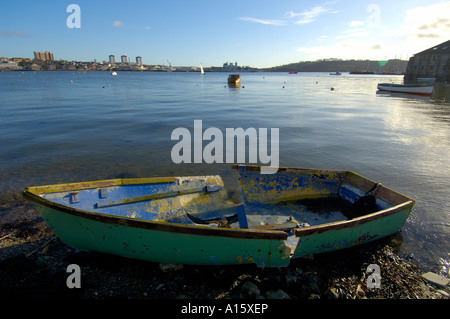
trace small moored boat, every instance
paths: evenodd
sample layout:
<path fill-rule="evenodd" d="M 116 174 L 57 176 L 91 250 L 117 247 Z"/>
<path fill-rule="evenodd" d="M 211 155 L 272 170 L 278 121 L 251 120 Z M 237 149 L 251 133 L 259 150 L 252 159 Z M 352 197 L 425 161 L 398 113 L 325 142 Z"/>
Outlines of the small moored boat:
<path fill-rule="evenodd" d="M 384 91 L 396 93 L 403 93 L 419 95 L 426 96 L 431 96 L 432 93 L 434 88 L 434 85 L 420 84 L 401 84 L 383 83 L 379 83 L 377 87 L 379 91 Z"/>
<path fill-rule="evenodd" d="M 333 75 L 341 75 L 341 72 L 335 72 L 333 73 L 331 72 L 328 74 Z"/>
<path fill-rule="evenodd" d="M 227 80 L 229 85 L 232 86 L 239 86 L 240 84 L 241 79 L 239 74 L 230 74 Z"/>
<path fill-rule="evenodd" d="M 23 193 L 26 198 L 32 201 L 46 222 L 60 239 L 69 245 L 78 249 L 95 251 L 157 262 L 204 265 L 246 264 L 251 263 L 261 267 L 274 267 L 287 266 L 292 258 L 342 249 L 369 242 L 398 232 L 406 221 L 415 201 L 380 184 L 349 171 L 342 171 L 290 168 L 279 168 L 276 174 L 261 174 L 259 166 L 235 165 L 242 197 L 241 203 L 230 203 L 221 176 L 206 176 L 157 178 L 120 179 L 31 187 L 26 188 Z"/>

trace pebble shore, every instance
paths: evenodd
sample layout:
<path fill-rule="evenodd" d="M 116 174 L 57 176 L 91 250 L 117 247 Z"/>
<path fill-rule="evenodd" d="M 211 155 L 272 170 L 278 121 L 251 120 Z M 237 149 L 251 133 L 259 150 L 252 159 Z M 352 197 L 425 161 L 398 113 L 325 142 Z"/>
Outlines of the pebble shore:
<path fill-rule="evenodd" d="M 262 299 L 441 299 L 450 299 L 450 286 L 447 278 L 434 274 L 426 274 L 408 261 L 399 257 L 394 250 L 396 236 L 350 249 L 292 260 L 290 266 L 283 268 L 258 268 L 253 265 L 221 266 L 198 266 L 162 264 L 136 260 L 92 252 L 80 252 L 66 245 L 57 238 L 31 205 L 19 198 L 0 205 L 0 287 L 1 298 L 116 299 Z M 69 275 L 66 268 L 71 264 L 78 264 L 81 270 L 81 288 L 69 289 L 66 282 Z M 379 265 L 380 279 L 378 287 L 374 287 L 367 267 L 374 264 Z"/>

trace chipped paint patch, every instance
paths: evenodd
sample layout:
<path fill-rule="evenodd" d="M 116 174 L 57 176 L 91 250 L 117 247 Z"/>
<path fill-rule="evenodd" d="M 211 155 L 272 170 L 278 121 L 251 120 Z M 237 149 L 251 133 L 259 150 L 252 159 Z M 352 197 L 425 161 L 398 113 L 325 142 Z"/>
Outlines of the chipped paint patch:
<path fill-rule="evenodd" d="M 339 172 L 332 172 L 319 174 L 314 172 L 305 172 L 303 171 L 295 173 L 282 171 L 274 176 L 270 175 L 262 175 L 254 171 L 239 172 L 239 184 L 242 190 L 242 195 L 246 202 L 251 203 L 259 202 L 266 203 L 307 198 L 327 197 L 332 195 L 336 195 L 343 178 L 343 174 Z"/>
<path fill-rule="evenodd" d="M 243 264 L 244 263 L 246 264 L 251 263 L 255 263 L 253 256 L 249 255 L 244 255 L 242 256 L 236 256 L 236 259 L 239 264 Z"/>

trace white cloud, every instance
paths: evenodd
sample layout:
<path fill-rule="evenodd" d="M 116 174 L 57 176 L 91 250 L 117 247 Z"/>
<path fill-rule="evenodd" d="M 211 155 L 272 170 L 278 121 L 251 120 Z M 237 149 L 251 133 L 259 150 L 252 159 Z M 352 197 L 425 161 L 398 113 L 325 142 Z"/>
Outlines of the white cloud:
<path fill-rule="evenodd" d="M 404 59 L 408 59 L 413 54 L 420 52 L 443 42 L 449 39 L 450 29 L 450 1 L 443 3 L 432 4 L 427 6 L 412 8 L 404 12 L 403 19 L 394 22 L 394 24 L 388 24 L 386 20 L 381 20 L 377 28 L 371 28 L 368 21 L 363 21 L 355 20 L 347 23 L 348 28 L 335 37 L 331 37 L 325 41 L 320 41 L 321 46 L 313 46 L 309 47 L 303 46 L 298 48 L 297 52 L 301 54 L 301 58 L 313 60 L 325 58 L 362 59 L 367 59 L 382 60 L 396 57 Z"/>
<path fill-rule="evenodd" d="M 21 31 L 6 31 L 0 30 L 0 36 L 3 37 L 22 37 L 20 38 L 30 37 L 31 35 L 31 34 Z"/>
<path fill-rule="evenodd" d="M 375 44 L 371 46 L 370 49 L 375 50 L 381 50 L 382 48 L 383 47 L 379 44 Z"/>
<path fill-rule="evenodd" d="M 433 4 L 428 6 L 413 8 L 405 11 L 404 19 L 400 27 L 394 28 L 382 28 L 386 30 L 380 34 L 380 39 L 384 39 L 380 43 L 392 54 L 402 55 L 404 57 L 420 52 L 443 42 L 449 39 L 450 29 L 450 1 L 445 3 L 441 3 Z"/>
<path fill-rule="evenodd" d="M 362 21 L 354 20 L 350 22 L 349 26 L 352 27 L 363 26 L 365 23 Z"/>
<path fill-rule="evenodd" d="M 302 12 L 298 13 L 292 11 L 286 12 L 285 16 L 289 18 L 298 18 L 298 20 L 294 23 L 299 24 L 307 24 L 316 21 L 318 17 L 324 14 L 335 13 L 337 13 L 337 11 L 327 8 L 323 6 L 316 6 L 309 10 L 306 10 Z"/>
<path fill-rule="evenodd" d="M 113 22 L 113 26 L 115 27 L 119 27 L 123 26 L 123 22 L 117 20 Z"/>
<path fill-rule="evenodd" d="M 283 21 L 279 20 L 274 20 L 260 19 L 248 17 L 241 17 L 240 20 L 247 21 L 254 23 L 269 25 L 282 26 L 287 24 Z"/>
<path fill-rule="evenodd" d="M 420 7 L 408 10 L 406 13 L 405 24 L 409 29 L 409 36 L 420 38 L 432 38 L 430 39 L 440 38 L 447 39 L 450 32 L 450 2 L 444 3 L 434 4 L 427 7 Z"/>
<path fill-rule="evenodd" d="M 328 14 L 337 13 L 338 11 L 331 9 L 325 6 L 333 2 L 330 2 L 325 5 L 316 6 L 311 9 L 300 12 L 289 11 L 284 14 L 285 19 L 261 19 L 249 17 L 241 17 L 238 19 L 245 21 L 267 25 L 282 26 L 288 25 L 290 20 L 295 18 L 294 24 L 307 24 L 316 21 L 321 15 Z"/>
<path fill-rule="evenodd" d="M 387 37 L 393 37 L 404 38 L 412 40 L 431 38 L 437 38 L 448 39 L 448 35 L 450 34 L 450 2 L 442 3 L 435 4 L 425 7 L 419 7 L 410 9 L 406 11 L 404 20 L 401 26 L 397 28 L 391 28 L 384 33 L 383 35 Z"/>

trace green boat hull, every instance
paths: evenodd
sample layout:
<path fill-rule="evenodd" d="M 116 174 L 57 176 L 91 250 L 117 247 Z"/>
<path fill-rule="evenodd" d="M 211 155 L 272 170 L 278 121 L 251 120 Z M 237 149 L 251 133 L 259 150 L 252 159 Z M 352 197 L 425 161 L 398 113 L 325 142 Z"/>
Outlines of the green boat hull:
<path fill-rule="evenodd" d="M 323 253 L 347 248 L 374 241 L 396 233 L 401 230 L 409 215 L 411 208 L 407 207 L 405 208 L 399 208 L 395 214 L 363 223 L 355 221 L 348 222 L 348 224 L 342 223 L 336 226 L 330 225 L 325 230 L 321 231 L 317 230 L 313 232 L 309 231 L 302 232 L 301 230 L 295 233 L 300 239 L 294 253 L 293 258 L 314 254 Z"/>
<path fill-rule="evenodd" d="M 46 222 L 60 239 L 70 246 L 81 250 L 94 251 L 153 262 L 204 265 L 255 264 L 260 267 L 277 267 L 288 266 L 290 259 L 290 250 L 285 245 L 283 233 L 279 239 L 265 238 L 254 239 L 247 235 L 248 231 L 234 230 L 229 230 L 230 234 L 215 236 L 209 233 L 199 234 L 195 226 L 190 229 L 185 226 L 180 227 L 155 223 L 149 223 L 150 228 L 129 225 L 120 220 L 109 223 L 62 212 L 42 205 L 35 205 Z M 202 230 L 216 232 L 217 228 Z M 142 220 L 143 225 L 148 223 Z"/>

